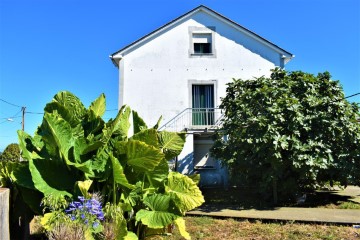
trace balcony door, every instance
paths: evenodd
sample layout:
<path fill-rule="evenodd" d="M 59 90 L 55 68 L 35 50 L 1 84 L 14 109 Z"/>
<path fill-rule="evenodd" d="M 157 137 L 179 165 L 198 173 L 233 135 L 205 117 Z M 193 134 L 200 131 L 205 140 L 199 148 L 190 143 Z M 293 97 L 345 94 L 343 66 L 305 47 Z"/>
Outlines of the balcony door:
<path fill-rule="evenodd" d="M 192 106 L 193 110 L 192 115 L 192 124 L 195 125 L 213 125 L 214 123 L 214 85 L 192 85 Z"/>

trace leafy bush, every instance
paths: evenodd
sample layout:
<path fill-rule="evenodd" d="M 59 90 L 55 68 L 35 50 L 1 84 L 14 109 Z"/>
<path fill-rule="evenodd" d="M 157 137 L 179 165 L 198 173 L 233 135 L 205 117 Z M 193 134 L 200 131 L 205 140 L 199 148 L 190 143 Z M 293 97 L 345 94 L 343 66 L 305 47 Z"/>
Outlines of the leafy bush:
<path fill-rule="evenodd" d="M 12 172 L 13 180 L 19 188 L 26 203 L 38 214 L 45 212 L 42 222 L 48 232 L 59 228 L 57 224 L 62 223 L 71 230 L 71 221 L 58 219 L 59 213 L 63 214 L 69 202 L 80 198 L 80 203 L 73 202 L 68 210 L 72 209 L 77 224 L 84 225 L 80 220 L 85 212 L 81 212 L 79 206 L 85 206 L 90 203 L 94 192 L 99 193 L 103 200 L 104 220 L 89 215 L 83 219 L 92 218 L 100 224 L 94 228 L 83 230 L 87 239 L 111 236 L 117 239 L 144 239 L 147 233 L 161 233 L 165 227 L 171 224 L 176 224 L 181 230 L 184 237 L 190 238 L 184 229 L 185 225 L 182 216 L 188 211 L 202 204 L 204 199 L 197 185 L 188 177 L 176 172 L 170 172 L 167 162 L 180 153 L 184 145 L 185 137 L 184 133 L 158 132 L 156 126 L 149 128 L 136 112 L 125 106 L 121 108 L 116 117 L 106 122 L 101 118 L 105 111 L 105 95 L 101 95 L 92 103 L 89 108 L 85 108 L 79 99 L 69 92 L 60 92 L 54 96 L 54 100 L 46 105 L 43 121 L 33 137 L 22 131 L 18 131 L 20 146 L 23 158 L 27 160 L 26 165 L 15 167 Z M 44 198 L 55 200 L 46 205 L 53 207 L 39 207 L 39 202 Z M 129 119 L 131 115 L 134 135 L 129 138 L 130 123 Z M 66 204 L 57 204 L 65 199 Z M 55 236 L 58 232 L 52 232 L 51 236 Z M 109 209 L 116 210 L 113 215 Z M 99 235 L 98 226 L 103 233 Z"/>
<path fill-rule="evenodd" d="M 20 160 L 20 149 L 18 144 L 16 143 L 10 143 L 0 155 L 0 161 L 10 161 L 15 162 Z"/>
<path fill-rule="evenodd" d="M 273 195 L 276 203 L 278 194 L 280 199 L 286 200 L 294 196 L 296 192 L 312 189 L 329 181 L 338 181 L 345 186 L 350 178 L 353 182 L 360 185 L 360 140 L 359 105 L 349 103 L 344 97 L 342 89 L 337 81 L 331 81 L 329 72 L 321 73 L 317 76 L 299 71 L 288 73 L 280 69 L 275 69 L 269 78 L 262 77 L 245 81 L 238 79 L 228 84 L 226 97 L 222 101 L 221 108 L 225 109 L 224 128 L 212 151 L 217 157 L 224 160 L 229 166 L 233 177 L 238 183 L 251 185 L 256 187 L 269 196 Z M 222 140 L 222 133 L 228 136 L 227 142 Z"/>

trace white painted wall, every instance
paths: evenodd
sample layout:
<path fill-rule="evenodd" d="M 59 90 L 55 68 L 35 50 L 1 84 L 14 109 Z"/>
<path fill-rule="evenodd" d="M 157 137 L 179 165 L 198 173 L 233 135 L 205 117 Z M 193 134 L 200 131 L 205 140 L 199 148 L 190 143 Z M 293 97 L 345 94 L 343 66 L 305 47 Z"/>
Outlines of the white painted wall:
<path fill-rule="evenodd" d="M 121 51 L 121 56 L 114 56 L 121 59 L 119 63 L 119 107 L 125 104 L 136 110 L 150 127 L 155 125 L 160 115 L 163 115 L 163 125 L 186 108 L 191 108 L 191 85 L 197 83 L 214 83 L 215 98 L 215 106 L 220 106 L 220 98 L 226 95 L 226 83 L 230 82 L 233 78 L 250 79 L 257 77 L 270 75 L 270 70 L 278 66 L 282 67 L 284 63 L 280 53 L 271 46 L 260 42 L 246 32 L 239 31 L 232 25 L 220 20 L 212 15 L 200 11 L 190 16 L 178 21 L 166 30 L 155 33 L 142 43 L 133 45 L 129 48 Z M 191 30 L 197 27 L 215 27 L 213 42 L 215 49 L 215 57 L 201 56 L 192 56 L 188 53 L 191 46 Z M 183 150 L 179 157 L 179 171 L 185 174 L 194 174 L 193 158 L 194 144 L 193 134 L 189 133 L 186 138 L 186 142 Z M 211 179 L 217 177 L 225 184 L 227 183 L 227 169 L 219 165 L 216 172 L 204 170 L 203 175 Z"/>
<path fill-rule="evenodd" d="M 163 115 L 163 124 L 168 121 L 186 108 L 191 107 L 190 86 L 189 82 L 204 81 L 217 81 L 215 106 L 220 105 L 220 98 L 225 96 L 226 90 L 226 83 L 235 78 L 249 79 L 270 74 L 269 70 L 282 64 L 280 54 L 227 24 L 213 17 L 202 12 L 198 12 L 189 19 L 185 19 L 163 33 L 154 36 L 143 44 L 127 53 L 123 53 L 123 57 L 119 64 L 120 75 L 119 92 L 119 105 L 127 104 L 141 115 L 150 126 L 155 124 L 159 116 Z M 216 53 L 216 57 L 189 57 L 190 37 L 189 28 L 212 26 L 216 28 L 214 41 Z"/>

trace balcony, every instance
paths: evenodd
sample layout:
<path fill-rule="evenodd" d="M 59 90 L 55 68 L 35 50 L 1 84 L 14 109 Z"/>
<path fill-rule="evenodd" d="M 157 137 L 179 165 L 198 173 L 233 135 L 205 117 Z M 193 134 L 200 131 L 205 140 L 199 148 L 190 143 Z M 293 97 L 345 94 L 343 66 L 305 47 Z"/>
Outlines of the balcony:
<path fill-rule="evenodd" d="M 176 116 L 158 129 L 161 131 L 165 130 L 168 131 L 175 131 L 173 132 L 188 131 L 193 131 L 214 130 L 219 128 L 221 124 L 221 121 L 223 117 L 223 110 L 219 108 L 187 108 L 181 112 Z"/>

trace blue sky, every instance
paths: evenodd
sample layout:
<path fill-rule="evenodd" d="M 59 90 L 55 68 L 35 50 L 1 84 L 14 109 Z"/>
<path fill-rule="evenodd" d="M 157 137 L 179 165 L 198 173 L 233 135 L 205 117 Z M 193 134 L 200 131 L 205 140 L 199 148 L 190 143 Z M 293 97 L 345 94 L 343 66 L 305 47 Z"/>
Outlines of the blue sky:
<path fill-rule="evenodd" d="M 11 142 L 17 142 L 16 130 L 21 128 L 21 107 L 26 106 L 25 123 L 25 131 L 32 135 L 41 122 L 44 105 L 60 90 L 69 90 L 79 97 L 87 107 L 101 92 L 107 96 L 107 111 L 105 118 L 114 117 L 117 108 L 118 70 L 111 62 L 108 56 L 119 49 L 201 4 L 205 5 L 292 53 L 296 56 L 286 67 L 287 70 L 300 70 L 313 73 L 329 71 L 333 78 L 340 81 L 347 96 L 360 92 L 360 0 L 247 0 L 210 0 L 154 1 L 148 0 L 134 1 L 48 0 L 0 0 L 0 99 L 5 101 L 0 101 L 0 152 Z M 360 102 L 360 95 L 347 99 L 352 102 Z"/>

